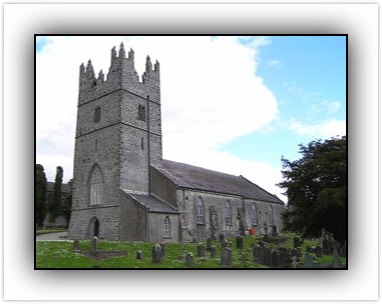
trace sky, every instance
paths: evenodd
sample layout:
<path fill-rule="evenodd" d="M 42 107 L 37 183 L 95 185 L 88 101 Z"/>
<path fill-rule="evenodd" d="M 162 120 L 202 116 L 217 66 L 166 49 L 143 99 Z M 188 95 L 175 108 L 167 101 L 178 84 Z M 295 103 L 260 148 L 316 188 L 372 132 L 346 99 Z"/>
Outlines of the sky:
<path fill-rule="evenodd" d="M 300 159 L 299 144 L 305 145 L 314 140 L 346 135 L 346 36 L 119 36 L 37 36 L 36 41 L 36 163 L 43 164 L 48 181 L 54 181 L 57 165 L 64 168 L 64 182 L 71 180 L 73 172 L 74 141 L 78 95 L 79 66 L 91 59 L 96 75 L 101 69 L 106 75 L 109 68 L 111 50 L 115 45 L 118 50 L 122 41 L 127 51 L 131 48 L 135 51 L 135 66 L 139 75 L 143 74 L 147 55 L 160 62 L 163 146 L 163 158 L 236 175 L 242 175 L 287 203 L 283 190 L 276 185 L 282 181 L 282 157 L 291 160 Z"/>

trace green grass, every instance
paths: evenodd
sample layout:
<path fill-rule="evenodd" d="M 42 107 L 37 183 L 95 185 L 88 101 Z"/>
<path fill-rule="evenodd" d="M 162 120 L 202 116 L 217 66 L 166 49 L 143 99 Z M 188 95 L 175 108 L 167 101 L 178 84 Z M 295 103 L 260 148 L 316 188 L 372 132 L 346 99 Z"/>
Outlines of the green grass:
<path fill-rule="evenodd" d="M 210 253 L 206 251 L 205 258 L 201 258 L 197 257 L 197 243 L 166 243 L 166 255 L 160 264 L 156 264 L 151 261 L 153 244 L 141 242 L 107 241 L 99 239 L 98 246 L 99 251 L 126 251 L 127 255 L 112 257 L 107 259 L 99 260 L 85 255 L 86 252 L 90 252 L 91 246 L 91 241 L 80 241 L 79 245 L 80 253 L 73 253 L 73 243 L 70 241 L 36 241 L 36 269 L 53 269 L 57 268 L 64 269 L 92 268 L 96 267 L 103 268 L 134 269 L 154 269 L 158 268 L 171 269 L 188 269 L 184 256 L 189 252 L 193 253 L 194 259 L 193 269 L 204 268 L 212 269 L 217 268 L 221 268 L 220 261 L 221 244 L 217 241 L 213 241 L 213 244 L 216 248 L 216 258 L 210 258 Z M 235 239 L 229 239 L 233 244 L 233 263 L 232 268 L 242 269 L 247 268 L 267 268 L 266 266 L 253 263 L 251 244 L 256 244 L 261 238 L 246 236 L 244 239 L 244 249 L 237 250 L 235 244 Z M 334 259 L 330 256 L 325 256 L 317 261 L 321 263 L 330 263 Z M 144 255 L 144 260 L 139 260 L 135 259 L 137 250 L 142 250 Z M 290 239 L 284 246 L 289 248 L 290 244 Z M 273 244 L 268 244 L 269 247 L 279 247 Z M 341 258 L 344 265 L 347 259 Z M 246 262 L 241 261 L 244 255 Z"/>

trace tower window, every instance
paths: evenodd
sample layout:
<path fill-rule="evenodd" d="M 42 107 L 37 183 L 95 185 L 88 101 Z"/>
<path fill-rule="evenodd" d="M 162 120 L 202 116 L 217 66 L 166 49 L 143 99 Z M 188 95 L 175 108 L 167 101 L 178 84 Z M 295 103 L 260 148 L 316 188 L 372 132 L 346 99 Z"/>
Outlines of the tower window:
<path fill-rule="evenodd" d="M 100 107 L 96 107 L 95 110 L 94 118 L 94 122 L 99 122 L 101 117 L 101 111 Z"/>
<path fill-rule="evenodd" d="M 146 121 L 146 110 L 145 106 L 139 105 L 138 110 L 138 120 L 145 121 Z"/>

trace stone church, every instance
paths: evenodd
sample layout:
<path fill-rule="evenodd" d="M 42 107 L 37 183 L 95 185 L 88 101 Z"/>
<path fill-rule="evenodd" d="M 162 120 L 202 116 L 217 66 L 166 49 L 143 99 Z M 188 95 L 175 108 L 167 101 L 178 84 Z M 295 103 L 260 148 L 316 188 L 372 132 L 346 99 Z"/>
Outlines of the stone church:
<path fill-rule="evenodd" d="M 282 201 L 242 176 L 236 176 L 169 160 L 162 159 L 162 143 L 160 77 L 160 66 L 158 62 L 153 65 L 149 56 L 146 61 L 146 68 L 141 81 L 134 67 L 134 51 L 130 50 L 127 55 L 122 43 L 117 53 L 115 46 L 111 51 L 111 65 L 106 77 L 101 70 L 96 78 L 91 61 L 80 66 L 78 107 L 75 146 L 72 213 L 69 228 L 69 237 L 73 239 L 88 239 L 94 236 L 111 240 L 132 240 L 152 242 L 167 241 L 185 241 L 202 240 L 209 237 L 217 238 L 221 233 L 228 237 L 247 232 L 252 226 L 255 234 L 276 234 L 282 229 L 281 214 L 285 209 Z"/>

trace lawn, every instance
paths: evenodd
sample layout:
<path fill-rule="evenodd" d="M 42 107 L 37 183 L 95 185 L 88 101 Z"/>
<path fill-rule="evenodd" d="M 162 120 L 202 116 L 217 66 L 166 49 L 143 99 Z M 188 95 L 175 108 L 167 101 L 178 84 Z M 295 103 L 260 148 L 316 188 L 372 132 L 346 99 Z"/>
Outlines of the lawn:
<path fill-rule="evenodd" d="M 126 269 L 154 269 L 158 268 L 169 269 L 189 269 L 186 264 L 185 255 L 190 251 L 193 255 L 194 259 L 193 268 L 198 269 L 217 269 L 221 268 L 220 261 L 221 246 L 219 241 L 212 242 L 216 249 L 216 257 L 211 259 L 209 251 L 206 253 L 204 258 L 197 257 L 197 243 L 166 243 L 166 254 L 161 263 L 157 264 L 152 262 L 152 249 L 154 244 L 139 242 L 109 241 L 103 240 L 98 240 L 98 252 L 125 251 L 126 255 L 115 256 L 104 259 L 98 259 L 90 255 L 91 247 L 91 241 L 79 241 L 79 252 L 73 252 L 73 241 L 36 241 L 36 269 L 85 269 L 89 268 Z M 236 249 L 235 243 L 235 239 L 228 239 L 233 243 L 232 268 L 241 269 L 249 269 L 267 268 L 266 266 L 254 263 L 253 261 L 251 245 L 256 243 L 261 239 L 248 236 L 244 237 L 244 249 Z M 144 257 L 141 261 L 136 258 L 136 254 L 139 249 L 143 252 Z M 332 261 L 332 256 L 325 256 L 319 261 L 325 263 Z M 283 245 L 285 247 L 291 247 L 292 240 L 288 239 Z M 346 263 L 346 258 L 341 258 L 342 264 Z M 270 243 L 269 247 L 278 247 Z"/>

